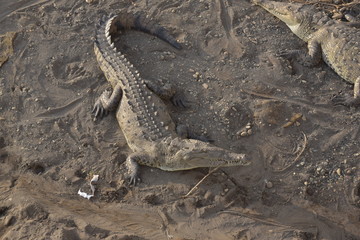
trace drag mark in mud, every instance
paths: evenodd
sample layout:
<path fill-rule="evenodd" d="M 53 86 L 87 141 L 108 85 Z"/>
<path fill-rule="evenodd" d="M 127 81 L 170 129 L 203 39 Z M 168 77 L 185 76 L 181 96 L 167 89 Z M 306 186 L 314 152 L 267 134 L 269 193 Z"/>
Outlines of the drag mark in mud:
<path fill-rule="evenodd" d="M 65 115 L 72 110 L 77 107 L 81 103 L 82 99 L 82 97 L 80 97 L 67 104 L 64 106 L 52 109 L 49 110 L 44 112 L 37 115 L 36 116 L 36 117 L 41 118 L 57 118 Z"/>

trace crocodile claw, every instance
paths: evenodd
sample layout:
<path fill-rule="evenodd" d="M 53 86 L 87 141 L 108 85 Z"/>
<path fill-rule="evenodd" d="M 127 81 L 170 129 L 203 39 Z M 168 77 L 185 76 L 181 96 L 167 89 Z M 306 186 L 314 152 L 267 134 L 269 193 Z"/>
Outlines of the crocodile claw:
<path fill-rule="evenodd" d="M 99 99 L 95 102 L 92 112 L 94 115 L 94 121 L 99 118 L 100 119 L 101 119 L 106 116 L 108 115 L 109 111 L 105 110 L 102 104 L 100 99 Z"/>
<path fill-rule="evenodd" d="M 342 105 L 348 107 L 355 107 L 360 105 L 360 97 L 355 98 L 349 94 L 346 94 L 342 95 L 337 95 L 335 96 L 331 99 L 333 103 L 335 106 L 340 105 Z"/>
<path fill-rule="evenodd" d="M 278 52 L 277 52 L 276 56 L 279 57 L 283 57 L 287 59 L 290 59 L 298 57 L 300 54 L 300 50 L 282 50 Z"/>
<path fill-rule="evenodd" d="M 101 119 L 109 114 L 109 110 L 107 110 L 104 106 L 102 102 L 103 100 L 107 100 L 110 98 L 111 94 L 112 91 L 110 89 L 106 89 L 102 94 L 97 100 L 94 105 L 92 112 L 94 115 L 95 116 L 94 121 L 99 118 L 100 119 Z"/>
<path fill-rule="evenodd" d="M 130 175 L 129 178 L 129 184 L 135 186 L 142 181 L 141 180 L 137 175 Z"/>
<path fill-rule="evenodd" d="M 185 99 L 181 96 L 179 95 L 181 94 L 175 94 L 171 99 L 172 104 L 177 107 L 184 108 L 188 108 L 190 106 L 190 102 Z"/>
<path fill-rule="evenodd" d="M 304 54 L 301 50 L 282 50 L 276 54 L 276 56 L 286 58 L 284 59 L 290 60 L 294 59 L 302 65 L 306 67 L 312 67 L 316 65 L 317 65 L 318 62 L 316 58 L 312 58 L 308 55 Z"/>

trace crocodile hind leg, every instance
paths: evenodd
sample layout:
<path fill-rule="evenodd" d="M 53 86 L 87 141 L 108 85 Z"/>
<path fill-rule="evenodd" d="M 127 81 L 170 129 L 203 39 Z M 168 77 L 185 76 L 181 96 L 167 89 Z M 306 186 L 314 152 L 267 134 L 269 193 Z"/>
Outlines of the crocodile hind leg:
<path fill-rule="evenodd" d="M 356 107 L 360 105 L 360 77 L 358 77 L 355 82 L 354 85 L 354 95 L 352 96 L 348 94 L 341 96 L 339 95 L 334 97 L 332 100 L 335 106 L 336 105 L 342 105 L 350 107 Z"/>
<path fill-rule="evenodd" d="M 141 180 L 139 176 L 139 162 L 142 163 L 150 162 L 149 160 L 149 156 L 145 154 L 135 152 L 129 155 L 126 160 L 126 167 L 128 171 L 130 185 L 137 185 L 140 181 Z"/>
<path fill-rule="evenodd" d="M 161 98 L 161 99 L 166 100 L 170 100 L 174 106 L 184 108 L 188 107 L 188 102 L 181 96 L 175 90 L 172 85 L 167 83 L 163 84 L 160 80 L 154 81 L 156 80 L 145 80 L 145 83 L 148 89 L 149 89 Z"/>
<path fill-rule="evenodd" d="M 108 114 L 109 112 L 114 110 L 117 108 L 122 97 L 122 90 L 120 86 L 121 85 L 116 85 L 114 89 L 112 91 L 108 89 L 104 91 L 101 95 L 96 101 L 93 108 L 92 112 L 94 115 L 94 121 L 98 118 L 102 118 Z"/>

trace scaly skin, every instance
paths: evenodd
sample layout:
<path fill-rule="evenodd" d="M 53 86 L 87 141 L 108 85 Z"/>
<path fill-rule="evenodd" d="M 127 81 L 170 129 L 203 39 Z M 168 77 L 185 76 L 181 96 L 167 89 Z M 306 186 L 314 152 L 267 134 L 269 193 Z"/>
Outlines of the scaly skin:
<path fill-rule="evenodd" d="M 313 65 L 319 62 L 321 58 L 340 76 L 345 80 L 354 84 L 354 97 L 338 97 L 334 99 L 334 103 L 350 106 L 360 105 L 360 39 L 359 22 L 339 22 L 328 18 L 325 14 L 318 11 L 312 6 L 295 3 L 289 3 L 266 0 L 252 0 L 252 2 L 262 7 L 285 23 L 292 31 L 296 35 L 303 40 L 308 43 L 308 54 L 304 62 L 308 65 Z"/>
<path fill-rule="evenodd" d="M 118 122 L 133 153 L 128 156 L 126 162 L 130 177 L 130 184 L 136 184 L 138 180 L 138 163 L 168 171 L 173 171 L 191 169 L 201 167 L 233 166 L 242 165 L 248 165 L 245 154 L 239 154 L 212 145 L 206 142 L 193 139 L 183 139 L 176 131 L 176 127 L 168 112 L 164 103 L 161 98 L 171 98 L 175 93 L 169 89 L 160 89 L 149 81 L 142 79 L 139 73 L 125 57 L 115 49 L 111 37 L 120 29 L 130 28 L 140 30 L 157 36 L 180 50 L 181 45 L 162 28 L 143 18 L 129 14 L 113 16 L 106 20 L 102 20 L 97 27 L 96 38 L 94 46 L 95 54 L 101 69 L 112 86 L 114 91 L 105 91 L 96 102 L 94 107 L 95 117 L 102 117 L 115 108 Z"/>

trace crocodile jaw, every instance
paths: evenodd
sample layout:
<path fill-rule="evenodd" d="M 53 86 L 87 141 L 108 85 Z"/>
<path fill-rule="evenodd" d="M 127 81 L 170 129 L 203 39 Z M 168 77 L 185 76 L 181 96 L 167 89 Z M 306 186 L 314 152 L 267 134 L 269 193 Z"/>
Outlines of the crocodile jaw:
<path fill-rule="evenodd" d="M 286 24 L 290 28 L 292 32 L 305 41 L 306 41 L 310 38 L 312 33 L 316 31 L 316 28 L 318 28 L 317 23 L 313 21 L 318 19 L 313 19 L 314 14 L 318 11 L 314 11 L 313 7 L 301 4 L 295 3 L 291 3 L 279 2 L 267 0 L 252 0 L 253 3 L 260 6 L 278 18 Z"/>
<path fill-rule="evenodd" d="M 295 27 L 300 25 L 301 23 L 302 15 L 300 9 L 303 5 L 291 3 L 278 2 L 265 0 L 253 0 L 252 2 L 262 7 L 269 12 L 278 18 L 286 24 L 291 28 L 291 27 L 295 28 Z"/>
<path fill-rule="evenodd" d="M 163 170 L 170 171 L 184 170 L 196 168 L 201 167 L 215 167 L 240 166 L 245 166 L 250 164 L 245 154 L 234 153 L 234 152 L 221 148 L 215 146 L 211 144 L 197 140 L 191 139 L 176 139 L 167 147 L 167 156 L 165 160 L 160 164 L 159 168 Z"/>

